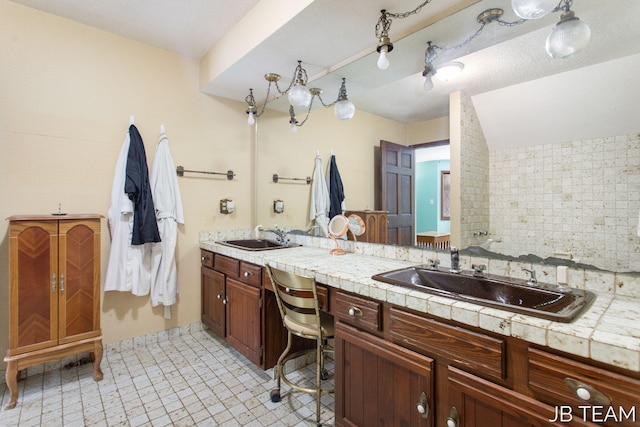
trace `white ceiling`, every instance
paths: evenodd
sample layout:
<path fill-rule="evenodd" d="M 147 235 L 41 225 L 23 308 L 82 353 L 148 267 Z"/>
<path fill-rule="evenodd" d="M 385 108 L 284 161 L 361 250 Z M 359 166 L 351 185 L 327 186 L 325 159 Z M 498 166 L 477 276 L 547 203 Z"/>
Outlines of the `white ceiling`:
<path fill-rule="evenodd" d="M 401 13 L 414 9 L 421 0 L 307 0 L 310 4 L 281 26 L 273 29 L 252 49 L 230 64 L 219 64 L 223 70 L 201 89 L 207 93 L 241 101 L 252 87 L 258 100 L 263 100 L 266 83 L 262 76 L 269 71 L 281 74 L 285 88 L 298 60 L 302 60 L 313 86 L 323 88 L 325 101 L 330 102 L 336 98 L 341 78 L 346 77 L 348 94 L 358 109 L 407 123 L 448 116 L 448 93 L 460 89 L 471 95 L 488 142 L 492 148 L 535 143 L 629 133 L 638 131 L 638 121 L 632 112 L 637 111 L 640 87 L 633 73 L 640 65 L 640 0 L 575 0 L 572 8 L 578 17 L 592 28 L 592 39 L 586 50 L 570 58 L 553 61 L 544 51 L 544 39 L 560 16 L 554 14 L 516 26 L 504 26 L 494 22 L 487 25 L 481 35 L 463 48 L 441 54 L 435 64 L 455 59 L 466 64 L 460 79 L 445 84 L 434 79 L 435 87 L 430 93 L 422 90 L 425 47 L 427 40 L 444 47 L 458 44 L 479 28 L 476 18 L 485 9 L 499 7 L 505 11 L 503 20 L 516 21 L 508 0 L 434 0 L 417 13 L 405 19 L 393 19 L 390 35 L 395 49 L 388 55 L 392 65 L 383 72 L 376 68 L 374 28 L 382 8 Z M 291 6 L 284 0 L 11 0 L 16 2 L 197 59 L 219 44 L 255 6 L 274 5 L 273 14 L 286 13 L 276 8 Z M 289 104 L 279 100 L 269 105 L 285 112 Z"/>

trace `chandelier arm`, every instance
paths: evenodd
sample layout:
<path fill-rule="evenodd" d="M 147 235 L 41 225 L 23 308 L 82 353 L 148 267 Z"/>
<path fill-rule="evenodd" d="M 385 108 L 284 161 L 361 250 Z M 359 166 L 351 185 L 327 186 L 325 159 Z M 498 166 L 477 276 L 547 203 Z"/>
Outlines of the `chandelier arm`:
<path fill-rule="evenodd" d="M 317 97 L 323 106 L 328 108 L 333 106 L 337 103 L 339 99 L 338 99 L 334 101 L 329 104 L 326 104 L 323 99 L 322 99 L 320 94 L 318 94 Z"/>
<path fill-rule="evenodd" d="M 519 25 L 527 21 L 528 20 L 523 18 L 516 21 L 508 22 L 510 21 L 505 21 L 500 19 L 496 19 L 496 21 L 499 25 L 506 26 L 511 27 L 509 26 L 514 26 Z"/>
<path fill-rule="evenodd" d="M 411 15 L 419 13 L 422 8 L 426 5 L 432 1 L 430 0 L 426 0 L 414 9 L 410 11 L 406 12 L 395 13 L 387 12 L 386 14 L 389 16 L 396 18 L 402 19 L 406 18 Z"/>
<path fill-rule="evenodd" d="M 312 109 L 313 101 L 313 97 L 312 100 L 307 110 L 306 115 L 303 121 L 301 122 L 295 121 L 295 126 L 301 127 L 302 126 L 303 126 L 309 117 L 311 109 Z M 295 115 L 291 117 L 294 117 L 295 119 Z M 319 94 L 318 97 L 320 97 Z"/>
<path fill-rule="evenodd" d="M 451 50 L 455 50 L 460 48 L 463 47 L 471 42 L 481 34 L 483 30 L 486 25 L 485 23 L 481 23 L 479 28 L 476 32 L 466 39 L 460 43 L 456 45 L 446 47 L 442 47 L 435 45 L 432 47 L 440 49 L 441 51 L 446 52 Z"/>

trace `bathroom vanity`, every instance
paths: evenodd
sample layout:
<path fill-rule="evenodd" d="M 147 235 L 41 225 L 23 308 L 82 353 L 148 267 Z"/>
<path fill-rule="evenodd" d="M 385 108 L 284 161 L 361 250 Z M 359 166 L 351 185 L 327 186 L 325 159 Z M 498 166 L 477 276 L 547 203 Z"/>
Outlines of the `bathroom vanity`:
<path fill-rule="evenodd" d="M 373 280 L 371 275 L 403 268 L 421 263 L 351 253 L 341 256 L 331 256 L 326 248 L 304 246 L 274 251 L 254 252 L 230 248 L 211 242 L 201 242 L 203 260 L 212 255 L 214 271 L 216 258 L 238 264 L 238 269 L 222 272 L 220 286 L 254 287 L 255 312 L 260 311 L 259 321 L 244 324 L 257 335 L 267 355 L 269 345 L 278 346 L 277 307 L 264 302 L 269 279 L 262 277 L 262 289 L 246 283 L 241 266 L 249 263 L 256 272 L 266 263 L 301 274 L 313 275 L 326 293 L 323 308 L 333 314 L 336 322 L 335 356 L 336 426 L 398 425 L 425 426 L 533 426 L 574 425 L 637 426 L 640 400 L 640 351 L 634 347 L 636 340 L 621 333 L 617 340 L 607 329 L 608 313 L 635 302 L 600 294 L 590 307 L 571 323 L 561 323 L 428 294 Z M 207 296 L 203 272 L 203 322 L 207 324 L 206 304 L 224 298 L 225 293 Z M 226 313 L 234 308 L 228 303 Z M 234 329 L 226 326 L 227 335 Z M 260 366 L 267 367 L 263 357 Z"/>

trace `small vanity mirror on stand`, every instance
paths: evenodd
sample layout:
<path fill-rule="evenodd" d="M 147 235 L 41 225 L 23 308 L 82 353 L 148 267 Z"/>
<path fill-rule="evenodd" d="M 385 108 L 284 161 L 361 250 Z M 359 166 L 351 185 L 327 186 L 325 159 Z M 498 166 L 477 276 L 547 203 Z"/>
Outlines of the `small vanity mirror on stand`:
<path fill-rule="evenodd" d="M 328 233 L 335 244 L 335 248 L 329 252 L 333 255 L 344 255 L 346 251 L 338 247 L 338 243 L 336 239 L 344 236 L 349 231 L 351 231 L 354 237 L 354 241 L 357 241 L 356 236 L 362 235 L 365 231 L 365 225 L 362 219 L 358 215 L 352 214 L 348 218 L 344 215 L 337 215 L 332 218 L 328 226 Z"/>
<path fill-rule="evenodd" d="M 365 224 L 361 217 L 355 214 L 353 214 L 348 217 L 349 225 L 349 229 L 354 237 L 354 241 L 358 241 L 357 240 L 356 236 L 360 236 L 364 234 L 366 230 Z"/>
<path fill-rule="evenodd" d="M 336 239 L 341 237 L 345 235 L 349 228 L 349 221 L 347 217 L 343 215 L 335 215 L 330 221 L 328 225 L 328 231 L 329 237 L 333 240 L 335 244 L 335 248 L 329 252 L 333 255 L 344 255 L 345 251 L 338 247 L 338 243 Z"/>

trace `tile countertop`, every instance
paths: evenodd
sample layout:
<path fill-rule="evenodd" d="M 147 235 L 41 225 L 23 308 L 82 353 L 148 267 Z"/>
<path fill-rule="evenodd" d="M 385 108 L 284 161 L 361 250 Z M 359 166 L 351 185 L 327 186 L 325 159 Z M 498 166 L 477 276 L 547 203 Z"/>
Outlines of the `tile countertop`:
<path fill-rule="evenodd" d="M 200 241 L 200 248 L 260 265 L 270 264 L 278 268 L 313 277 L 320 283 L 397 305 L 480 328 L 499 334 L 519 338 L 527 341 L 598 361 L 635 372 L 640 372 L 640 299 L 632 296 L 621 296 L 610 293 L 596 292 L 597 296 L 591 307 L 571 323 L 561 323 L 459 301 L 384 283 L 371 279 L 372 275 L 419 264 L 419 263 L 356 253 L 348 253 L 342 256 L 331 256 L 328 249 L 304 246 L 270 251 L 245 251 L 218 244 L 212 241 Z"/>

